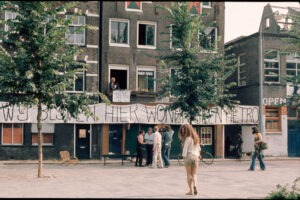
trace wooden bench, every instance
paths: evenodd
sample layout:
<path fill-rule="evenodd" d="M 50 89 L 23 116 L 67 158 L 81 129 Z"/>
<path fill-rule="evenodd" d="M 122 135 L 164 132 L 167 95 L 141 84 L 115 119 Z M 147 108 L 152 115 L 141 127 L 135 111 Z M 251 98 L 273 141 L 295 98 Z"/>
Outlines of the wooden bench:
<path fill-rule="evenodd" d="M 131 157 L 136 157 L 136 154 L 103 154 L 102 156 L 104 160 L 104 165 L 106 165 L 106 160 L 109 158 L 117 159 L 121 159 L 122 163 L 121 161 L 121 164 L 124 165 L 124 160 L 127 160 L 128 157 L 133 158 Z M 132 159 L 129 160 L 132 162 Z"/>

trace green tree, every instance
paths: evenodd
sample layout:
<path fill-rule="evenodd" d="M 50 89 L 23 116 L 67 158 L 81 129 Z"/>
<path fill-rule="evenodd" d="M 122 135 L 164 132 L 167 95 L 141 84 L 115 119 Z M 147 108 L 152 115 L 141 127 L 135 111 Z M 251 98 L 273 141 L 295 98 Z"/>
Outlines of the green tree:
<path fill-rule="evenodd" d="M 299 54 L 296 56 L 300 56 L 300 17 L 299 12 L 295 11 L 292 11 L 289 16 L 292 20 L 293 21 L 293 25 L 291 26 L 291 30 L 289 33 L 289 37 L 287 40 L 288 44 L 287 47 L 288 51 L 298 52 L 297 53 Z M 284 77 L 284 79 L 291 83 L 294 89 L 293 90 L 293 94 L 288 98 L 290 98 L 288 104 L 293 105 L 300 106 L 300 95 L 296 92 L 299 90 L 300 78 L 300 73 L 297 74 L 297 75 L 290 77 Z"/>
<path fill-rule="evenodd" d="M 9 29 L 1 30 L 0 34 L 0 38 L 3 42 L 3 46 L 0 51 L 0 88 L 1 100 L 7 102 L 6 106 L 19 105 L 23 105 L 29 107 L 37 107 L 38 147 L 38 178 L 42 178 L 42 167 L 43 155 L 42 146 L 43 136 L 41 131 L 42 127 L 41 119 L 42 105 L 48 109 L 57 109 L 65 120 L 68 115 L 75 117 L 82 113 L 88 116 L 94 116 L 88 106 L 99 100 L 99 97 L 107 102 L 106 96 L 101 93 L 89 96 L 85 93 L 81 94 L 74 94 L 66 93 L 65 89 L 71 87 L 77 77 L 76 73 L 84 70 L 85 66 L 84 64 L 74 59 L 81 52 L 78 47 L 66 44 L 65 33 L 67 32 L 72 19 L 66 20 L 64 16 L 60 13 L 67 9 L 74 7 L 75 3 L 62 2 L 32 1 L 2 1 L 0 4 L 0 12 L 12 12 L 16 14 L 16 18 L 0 22 L 7 25 Z"/>
<path fill-rule="evenodd" d="M 179 109 L 182 115 L 188 119 L 191 124 L 199 115 L 204 119 L 210 116 L 210 110 L 211 106 L 220 106 L 223 110 L 235 108 L 236 102 L 231 99 L 235 96 L 227 92 L 235 83 L 225 83 L 225 80 L 232 74 L 236 67 L 236 62 L 232 55 L 225 56 L 225 52 L 217 50 L 213 44 L 213 38 L 204 37 L 206 26 L 203 24 L 201 15 L 191 15 L 187 2 L 173 3 L 170 8 L 164 7 L 169 13 L 167 17 L 171 19 L 172 23 L 170 27 L 172 34 L 171 41 L 166 42 L 171 43 L 175 50 L 170 52 L 170 49 L 164 49 L 168 52 L 159 56 L 162 66 L 166 68 L 175 68 L 175 72 L 171 76 L 167 77 L 162 80 L 158 80 L 162 85 L 159 95 L 162 97 L 172 95 L 176 100 L 167 106 L 167 109 L 174 110 Z M 206 52 L 203 53 L 204 48 L 206 48 Z"/>

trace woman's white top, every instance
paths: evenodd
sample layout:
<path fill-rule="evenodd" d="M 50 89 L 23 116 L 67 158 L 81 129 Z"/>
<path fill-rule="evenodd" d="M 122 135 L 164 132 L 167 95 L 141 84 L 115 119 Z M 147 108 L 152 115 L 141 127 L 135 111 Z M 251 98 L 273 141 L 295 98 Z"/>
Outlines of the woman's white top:
<path fill-rule="evenodd" d="M 185 157 L 186 157 L 188 153 L 190 153 L 198 157 L 200 155 L 200 151 L 201 149 L 200 145 L 194 145 L 194 139 L 193 141 L 192 137 L 187 137 L 185 140 L 183 148 L 182 156 Z"/>

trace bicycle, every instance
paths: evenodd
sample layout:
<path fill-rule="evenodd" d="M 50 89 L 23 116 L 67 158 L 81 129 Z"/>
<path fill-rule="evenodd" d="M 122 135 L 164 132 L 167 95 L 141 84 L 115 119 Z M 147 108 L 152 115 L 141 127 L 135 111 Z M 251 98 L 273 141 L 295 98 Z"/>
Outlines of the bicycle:
<path fill-rule="evenodd" d="M 202 162 L 208 165 L 209 165 L 213 164 L 214 160 L 214 159 L 211 153 L 207 151 L 203 150 L 203 148 L 202 148 L 200 153 L 201 157 L 200 156 L 199 162 Z M 180 152 L 178 155 L 178 161 L 179 165 L 183 165 L 184 161 L 183 160 L 182 154 Z"/>

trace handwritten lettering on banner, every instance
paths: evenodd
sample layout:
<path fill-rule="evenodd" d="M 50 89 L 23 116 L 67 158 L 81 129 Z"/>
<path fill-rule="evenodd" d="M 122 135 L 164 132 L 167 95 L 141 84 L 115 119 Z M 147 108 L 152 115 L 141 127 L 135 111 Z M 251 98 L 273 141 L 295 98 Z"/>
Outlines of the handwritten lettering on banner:
<path fill-rule="evenodd" d="M 174 111 L 164 111 L 163 109 L 167 105 L 160 104 L 153 106 L 149 106 L 141 104 L 119 105 L 107 105 L 103 103 L 90 106 L 91 111 L 97 116 L 97 119 L 92 117 L 87 117 L 82 114 L 77 117 L 76 119 L 67 114 L 67 119 L 66 123 L 104 124 L 109 123 L 117 124 L 124 123 L 132 123 L 153 124 L 158 123 L 177 124 L 188 123 L 188 120 L 182 116 L 178 110 Z M 199 115 L 193 123 L 198 125 L 205 124 L 258 124 L 258 114 L 259 108 L 256 106 L 239 106 L 232 112 L 227 113 L 217 107 L 212 108 L 210 112 L 212 116 L 208 119 L 204 120 Z M 36 123 L 37 109 L 35 108 L 29 108 L 18 106 L 10 106 L 12 107 L 0 108 L 0 123 Z M 56 110 L 47 110 L 45 107 L 42 112 L 42 123 L 65 123 L 62 119 L 61 114 Z"/>

